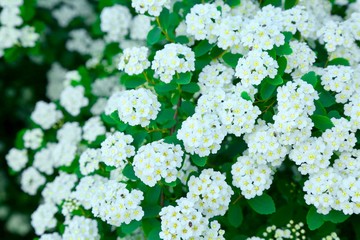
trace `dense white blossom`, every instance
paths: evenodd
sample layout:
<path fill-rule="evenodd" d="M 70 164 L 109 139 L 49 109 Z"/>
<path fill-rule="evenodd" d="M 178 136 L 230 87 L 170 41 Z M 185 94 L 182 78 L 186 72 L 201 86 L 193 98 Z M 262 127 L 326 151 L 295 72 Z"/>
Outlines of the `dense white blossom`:
<path fill-rule="evenodd" d="M 119 118 L 124 122 L 132 126 L 139 125 L 143 127 L 148 126 L 151 120 L 155 120 L 160 110 L 160 103 L 157 98 L 157 96 L 150 90 L 143 88 L 139 88 L 135 90 L 129 90 L 123 91 L 115 101 L 113 102 L 114 106 L 112 107 L 109 99 L 107 108 L 111 107 L 113 109 L 118 111 Z"/>
<path fill-rule="evenodd" d="M 264 78 L 268 77 L 272 79 L 277 75 L 278 64 L 267 52 L 254 50 L 249 52 L 245 58 L 240 58 L 236 67 L 235 76 L 241 79 L 241 81 L 244 86 L 249 85 L 259 85 Z"/>
<path fill-rule="evenodd" d="M 60 104 L 64 107 L 67 112 L 73 116 L 76 116 L 80 114 L 80 112 L 81 108 L 87 106 L 89 102 L 88 98 L 84 97 L 85 90 L 83 86 L 77 86 L 75 87 L 69 86 L 65 88 L 61 94 L 60 99 Z"/>
<path fill-rule="evenodd" d="M 180 145 L 169 144 L 164 142 L 161 140 L 143 146 L 139 149 L 134 157 L 133 165 L 134 167 L 135 175 L 141 179 L 141 181 L 150 186 L 154 186 L 157 182 L 163 178 L 165 182 L 170 183 L 176 180 L 178 173 L 178 169 L 181 167 L 183 159 L 182 158 L 184 153 L 181 149 Z"/>
<path fill-rule="evenodd" d="M 120 5 L 115 5 L 113 6 L 104 8 L 101 13 L 100 17 L 101 21 L 101 30 L 106 33 L 107 33 L 107 37 L 110 42 L 117 42 L 124 38 L 128 33 L 131 22 L 131 18 L 132 18 L 129 10 L 127 7 Z"/>
<path fill-rule="evenodd" d="M 23 171 L 23 172 L 21 176 L 21 187 L 23 191 L 31 195 L 35 195 L 36 194 L 39 187 L 43 185 L 46 181 L 45 177 L 40 174 L 34 167 L 30 167 Z"/>
<path fill-rule="evenodd" d="M 47 103 L 43 101 L 40 101 L 36 103 L 35 110 L 31 113 L 31 118 L 35 123 L 39 125 L 45 130 L 49 129 L 63 117 L 63 115 L 61 111 L 57 109 L 55 104 L 53 103 Z"/>
<path fill-rule="evenodd" d="M 140 74 L 141 73 L 150 66 L 150 63 L 148 59 L 148 48 L 144 47 L 134 47 L 130 48 L 126 48 L 120 58 L 120 61 L 118 65 L 118 69 L 130 75 Z"/>
<path fill-rule="evenodd" d="M 130 145 L 133 141 L 133 137 L 130 135 L 126 135 L 121 132 L 116 132 L 113 134 L 109 134 L 105 140 L 101 144 L 101 158 L 104 163 L 109 166 L 114 166 L 118 168 L 124 168 L 127 163 L 127 158 L 132 157 L 135 153 L 135 148 L 131 145 Z"/>
<path fill-rule="evenodd" d="M 154 59 L 152 63 L 152 68 L 155 72 L 155 75 L 160 77 L 160 80 L 168 84 L 173 78 L 175 74 L 180 73 L 184 73 L 196 70 L 195 69 L 195 55 L 191 48 L 187 47 L 183 45 L 179 44 L 170 43 L 165 45 L 163 49 L 156 52 Z"/>
<path fill-rule="evenodd" d="M 28 161 L 28 159 L 27 150 L 23 149 L 22 150 L 14 148 L 12 148 L 5 157 L 8 165 L 11 169 L 15 171 L 19 171 L 23 169 L 26 165 Z"/>
<path fill-rule="evenodd" d="M 204 215 L 209 218 L 225 214 L 228 208 L 231 198 L 234 193 L 230 186 L 226 183 L 226 179 L 224 175 L 212 169 L 206 169 L 201 172 L 200 177 L 191 176 L 188 182 L 189 190 L 187 194 L 187 198 L 194 203 L 194 207 Z"/>
<path fill-rule="evenodd" d="M 135 8 L 136 12 L 143 14 L 146 12 L 150 15 L 154 16 L 158 16 L 161 14 L 160 13 L 164 7 L 169 8 L 170 0 L 132 0 L 131 3 L 132 7 Z"/>

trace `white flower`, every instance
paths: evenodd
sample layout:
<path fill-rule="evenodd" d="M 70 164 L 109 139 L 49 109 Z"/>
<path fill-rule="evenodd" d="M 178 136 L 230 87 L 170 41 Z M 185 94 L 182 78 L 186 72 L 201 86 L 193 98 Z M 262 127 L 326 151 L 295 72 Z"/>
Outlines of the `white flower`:
<path fill-rule="evenodd" d="M 177 73 L 184 73 L 196 70 L 195 69 L 195 55 L 193 51 L 189 47 L 179 44 L 171 43 L 166 45 L 163 49 L 156 52 L 154 59 L 152 63 L 152 68 L 155 72 L 155 76 L 159 76 L 161 81 L 168 83 L 172 80 L 174 75 Z"/>
<path fill-rule="evenodd" d="M 164 7 L 169 8 L 169 6 L 170 0 L 132 0 L 131 3 L 133 8 L 135 8 L 135 11 L 138 13 L 143 14 L 147 11 L 149 15 L 155 16 L 159 16 L 161 14 L 160 13 Z"/>
<path fill-rule="evenodd" d="M 80 167 L 80 171 L 83 175 L 87 175 L 93 172 L 98 169 L 99 169 L 99 163 L 101 159 L 101 151 L 98 149 L 93 149 L 87 148 L 81 155 L 79 161 Z"/>
<path fill-rule="evenodd" d="M 39 187 L 43 185 L 46 181 L 45 177 L 40 174 L 34 167 L 30 167 L 23 171 L 23 172 L 21 176 L 21 187 L 23 191 L 31 195 L 35 195 L 36 194 Z"/>
<path fill-rule="evenodd" d="M 83 139 L 89 142 L 94 142 L 97 138 L 98 137 L 102 135 L 105 135 L 106 131 L 106 129 L 104 125 L 99 116 L 96 116 L 91 118 L 86 121 L 83 127 Z"/>
<path fill-rule="evenodd" d="M 147 185 L 153 187 L 157 182 L 163 178 L 165 182 L 170 183 L 176 180 L 178 174 L 178 170 L 181 166 L 182 162 L 182 157 L 184 153 L 181 149 L 180 145 L 177 145 L 165 143 L 161 140 L 140 147 L 140 148 L 134 157 L 133 163 L 135 174 L 143 182 Z"/>
<path fill-rule="evenodd" d="M 112 103 L 117 104 L 111 108 L 110 100 L 109 100 L 107 108 L 115 109 L 118 110 L 119 119 L 132 126 L 139 125 L 143 127 L 148 126 L 151 120 L 155 120 L 160 110 L 160 103 L 157 98 L 157 96 L 150 90 L 143 88 L 139 88 L 135 90 L 126 90 L 120 94 L 117 101 Z"/>
<path fill-rule="evenodd" d="M 118 42 L 124 38 L 128 33 L 131 21 L 131 15 L 129 10 L 127 7 L 120 5 L 116 5 L 109 7 L 105 7 L 102 11 L 100 17 L 101 21 L 101 25 L 100 26 L 102 31 L 106 33 L 107 33 L 107 37 L 110 42 Z"/>
<path fill-rule="evenodd" d="M 35 123 L 39 125 L 45 130 L 49 129 L 63 117 L 63 115 L 61 111 L 56 109 L 56 105 L 53 103 L 48 103 L 41 101 L 40 101 L 36 103 L 35 110 L 31 113 L 31 118 Z"/>
<path fill-rule="evenodd" d="M 123 53 L 120 57 L 120 60 L 118 65 L 118 69 L 130 75 L 140 74 L 141 73 L 150 66 L 150 63 L 148 59 L 148 48 L 144 47 L 134 47 L 130 48 L 126 48 Z"/>
<path fill-rule="evenodd" d="M 43 132 L 40 128 L 36 128 L 36 129 L 27 130 L 24 134 L 23 136 L 24 144 L 25 147 L 28 148 L 35 150 L 39 148 L 40 147 L 43 140 L 43 136 L 44 136 Z"/>
<path fill-rule="evenodd" d="M 11 169 L 18 172 L 19 171 L 23 169 L 26 165 L 28 161 L 27 151 L 25 149 L 21 150 L 13 148 L 12 148 L 6 156 L 5 158 L 6 158 L 7 163 Z"/>
<path fill-rule="evenodd" d="M 129 158 L 135 154 L 135 148 L 131 145 L 130 145 L 133 141 L 133 137 L 130 135 L 126 135 L 121 132 L 116 132 L 113 134 L 108 135 L 106 139 L 101 144 L 101 159 L 106 165 L 110 166 L 114 166 L 118 168 L 124 168 L 127 163 L 127 158 Z"/>
<path fill-rule="evenodd" d="M 79 86 L 73 87 L 74 86 L 69 86 L 65 88 L 61 94 L 60 99 L 60 103 L 65 109 L 68 112 L 73 116 L 76 116 L 80 114 L 80 112 L 81 108 L 87 106 L 89 102 L 87 98 L 84 95 L 85 90 L 83 86 Z"/>

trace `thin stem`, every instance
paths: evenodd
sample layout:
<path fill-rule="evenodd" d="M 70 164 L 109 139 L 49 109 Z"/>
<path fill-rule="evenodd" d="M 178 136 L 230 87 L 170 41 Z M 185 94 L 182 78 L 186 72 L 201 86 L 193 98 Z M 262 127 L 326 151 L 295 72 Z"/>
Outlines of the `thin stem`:
<path fill-rule="evenodd" d="M 174 40 L 171 39 L 168 34 L 166 30 L 165 31 L 161 25 L 159 18 L 160 17 L 156 17 L 156 20 L 157 24 L 159 27 L 161 31 L 164 35 L 167 41 L 172 42 L 173 44 Z"/>

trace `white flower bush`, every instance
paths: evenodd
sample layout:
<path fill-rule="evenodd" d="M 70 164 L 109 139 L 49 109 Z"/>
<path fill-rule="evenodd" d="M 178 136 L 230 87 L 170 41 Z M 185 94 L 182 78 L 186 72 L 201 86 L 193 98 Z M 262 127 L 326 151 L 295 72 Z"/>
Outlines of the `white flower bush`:
<path fill-rule="evenodd" d="M 38 1 L 39 8 L 49 9 L 61 28 L 76 26 L 78 20 L 84 18 L 85 27 L 70 30 L 64 46 L 66 51 L 81 59 L 80 67 L 69 70 L 54 62 L 48 74 L 47 102 L 39 100 L 30 116 L 30 126 L 19 133 L 15 145 L 5 157 L 12 174 L 20 175 L 20 184 L 23 191 L 41 198 L 35 211 L 31 216 L 31 224 L 39 239 L 291 239 L 338 239 L 336 231 L 347 239 L 355 238 L 355 231 L 346 235 L 338 223 L 357 218 L 360 213 L 360 152 L 359 148 L 360 102 L 360 10 L 356 1 L 271 1 L 244 0 L 240 1 L 175 1 L 165 0 L 101 1 L 94 3 L 83 0 L 76 3 L 64 0 Z M 0 23 L 16 30 L 23 23 L 18 13 L 23 1 L 2 1 Z M 20 38 L 13 32 L 6 41 Z M 325 235 L 322 229 L 329 225 L 333 226 Z M 21 40 L 23 46 L 32 46 Z"/>

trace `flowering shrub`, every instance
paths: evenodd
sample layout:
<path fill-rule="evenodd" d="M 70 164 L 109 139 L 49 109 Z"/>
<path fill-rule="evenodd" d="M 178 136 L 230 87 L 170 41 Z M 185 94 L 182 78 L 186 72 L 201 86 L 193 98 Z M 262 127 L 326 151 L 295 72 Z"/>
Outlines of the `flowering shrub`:
<path fill-rule="evenodd" d="M 39 11 L 47 9 L 60 28 L 70 31 L 64 44 L 66 52 L 76 52 L 85 61 L 80 67 L 69 64 L 70 72 L 54 61 L 48 75 L 47 95 L 50 101 L 38 101 L 30 117 L 31 125 L 18 134 L 15 146 L 5 157 L 12 173 L 19 174 L 23 192 L 41 199 L 31 218 L 31 224 L 38 239 L 301 239 L 351 239 L 360 238 L 358 226 L 360 209 L 360 152 L 358 143 L 360 124 L 360 5 L 354 1 L 300 0 L 276 0 L 256 1 L 250 0 L 184 1 L 101 0 L 96 4 L 90 1 L 38 0 Z M 86 19 L 81 27 L 71 28 L 78 18 Z M 42 61 L 50 61 L 45 52 Z M 354 223 L 354 229 L 348 230 L 349 223 Z M 46 45 L 47 39 L 40 38 L 41 43 Z"/>

